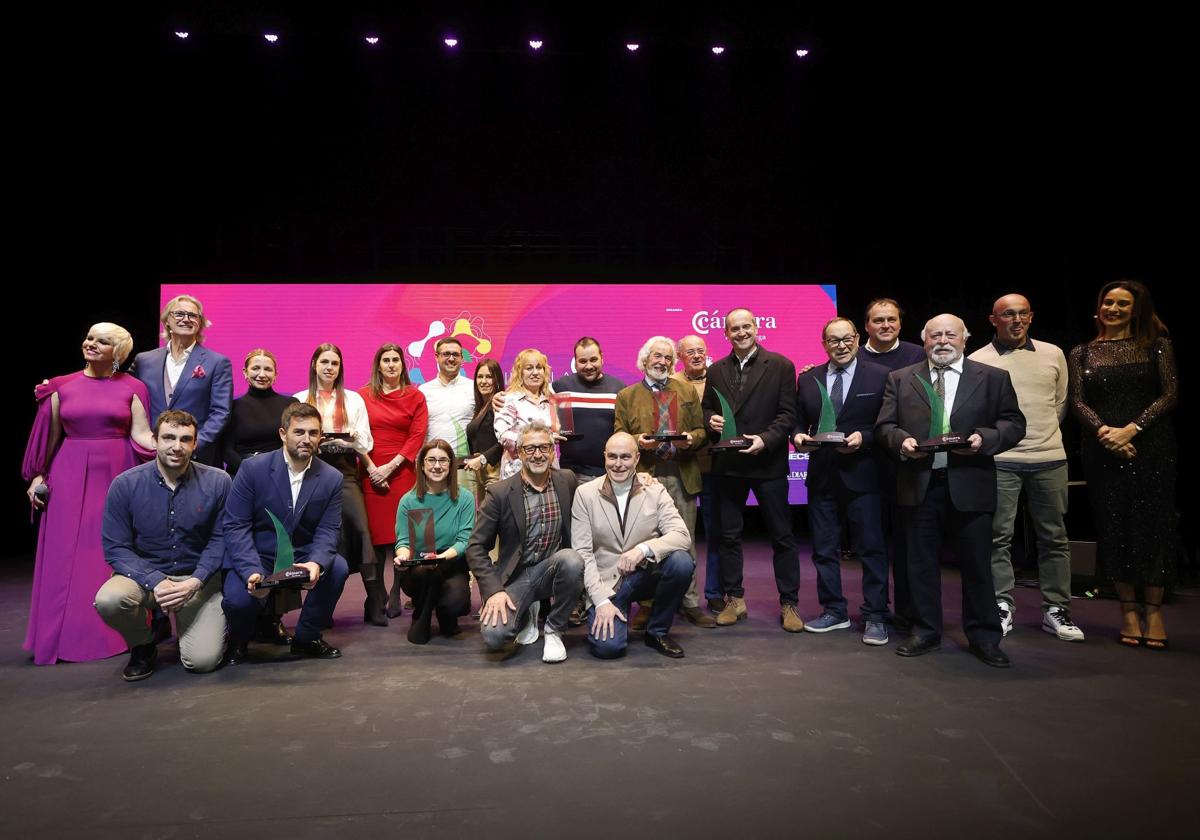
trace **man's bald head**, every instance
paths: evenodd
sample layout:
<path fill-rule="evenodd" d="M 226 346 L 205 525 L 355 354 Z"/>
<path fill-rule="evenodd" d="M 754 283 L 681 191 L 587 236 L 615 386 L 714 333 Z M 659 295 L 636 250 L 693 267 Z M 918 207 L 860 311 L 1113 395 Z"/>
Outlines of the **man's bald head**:
<path fill-rule="evenodd" d="M 997 341 L 1009 348 L 1023 347 L 1028 342 L 1028 331 L 1033 318 L 1033 314 L 1030 303 L 1023 295 L 1013 293 L 1003 296 L 995 301 L 989 321 L 994 327 Z"/>
<path fill-rule="evenodd" d="M 631 434 L 624 432 L 616 432 L 605 442 L 604 453 L 605 470 L 610 480 L 617 483 L 622 484 L 632 479 L 639 459 L 638 445 L 635 439 Z"/>

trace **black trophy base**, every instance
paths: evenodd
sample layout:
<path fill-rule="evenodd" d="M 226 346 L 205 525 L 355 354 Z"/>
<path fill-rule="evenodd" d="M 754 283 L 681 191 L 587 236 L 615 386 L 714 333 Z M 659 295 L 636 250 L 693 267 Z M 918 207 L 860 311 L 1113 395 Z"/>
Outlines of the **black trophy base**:
<path fill-rule="evenodd" d="M 256 588 L 263 589 L 299 589 L 309 582 L 309 570 L 299 566 L 293 566 L 287 569 L 274 573 L 258 583 Z"/>
<path fill-rule="evenodd" d="M 665 433 L 647 435 L 648 437 L 656 441 L 663 442 L 667 442 L 685 440 L 689 438 L 688 435 L 675 432 L 663 432 Z"/>
<path fill-rule="evenodd" d="M 846 436 L 844 432 L 836 431 L 814 434 L 809 439 L 808 443 L 819 447 L 828 448 L 840 448 L 845 446 Z"/>
<path fill-rule="evenodd" d="M 397 566 L 404 568 L 410 568 L 425 565 L 437 565 L 439 562 L 436 552 L 424 552 L 419 555 L 404 561 L 395 561 Z"/>
<path fill-rule="evenodd" d="M 555 433 L 566 441 L 574 441 L 582 439 L 585 436 L 581 433 L 573 431 L 559 431 Z"/>
<path fill-rule="evenodd" d="M 747 449 L 754 445 L 752 441 L 744 437 L 734 437 L 727 440 L 719 442 L 711 447 L 709 451 L 716 452 L 738 451 Z"/>
<path fill-rule="evenodd" d="M 969 447 L 968 436 L 960 433 L 949 433 L 921 441 L 916 447 L 918 451 L 927 452 L 941 452 L 949 450 L 967 448 Z"/>

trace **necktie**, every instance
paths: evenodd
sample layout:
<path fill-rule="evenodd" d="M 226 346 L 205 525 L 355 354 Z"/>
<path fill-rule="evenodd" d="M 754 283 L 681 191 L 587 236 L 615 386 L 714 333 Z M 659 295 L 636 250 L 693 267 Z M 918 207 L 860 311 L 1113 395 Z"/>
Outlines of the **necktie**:
<path fill-rule="evenodd" d="M 844 368 L 839 367 L 834 370 L 835 379 L 832 390 L 830 394 L 832 403 L 835 413 L 840 413 L 844 403 L 843 388 L 843 375 L 845 372 Z"/>
<path fill-rule="evenodd" d="M 935 390 L 941 401 L 943 407 L 941 421 L 941 432 L 944 434 L 950 432 L 948 416 L 949 412 L 945 409 L 945 371 L 950 367 L 947 365 L 935 365 L 934 370 L 936 377 Z"/>

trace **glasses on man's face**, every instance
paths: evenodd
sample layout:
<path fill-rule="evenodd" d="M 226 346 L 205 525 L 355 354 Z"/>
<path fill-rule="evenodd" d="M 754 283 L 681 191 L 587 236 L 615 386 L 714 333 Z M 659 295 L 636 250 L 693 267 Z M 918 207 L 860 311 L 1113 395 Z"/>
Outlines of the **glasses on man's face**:
<path fill-rule="evenodd" d="M 182 310 L 174 310 L 169 313 L 176 321 L 193 321 L 199 319 L 199 314 L 193 312 Z"/>
<path fill-rule="evenodd" d="M 428 466 L 445 466 L 450 464 L 450 459 L 445 457 L 426 457 L 423 462 Z"/>
<path fill-rule="evenodd" d="M 447 351 L 442 351 L 438 353 L 439 357 L 449 359 L 462 358 L 462 352 Z"/>
<path fill-rule="evenodd" d="M 706 350 L 699 348 L 692 349 L 683 351 L 683 355 L 690 358 L 704 358 L 706 355 Z"/>
<path fill-rule="evenodd" d="M 545 443 L 547 444 L 526 445 L 520 447 L 521 452 L 527 456 L 532 456 L 536 454 L 549 454 L 553 449 L 553 444 Z"/>
<path fill-rule="evenodd" d="M 828 338 L 824 340 L 825 344 L 830 347 L 844 346 L 848 347 L 852 345 L 857 338 L 856 334 L 851 336 L 838 338 Z"/>
<path fill-rule="evenodd" d="M 1022 321 L 1027 321 L 1031 320 L 1033 313 L 1030 311 L 1018 311 L 1009 309 L 999 313 L 999 317 L 1004 320 L 1009 321 L 1020 319 Z"/>

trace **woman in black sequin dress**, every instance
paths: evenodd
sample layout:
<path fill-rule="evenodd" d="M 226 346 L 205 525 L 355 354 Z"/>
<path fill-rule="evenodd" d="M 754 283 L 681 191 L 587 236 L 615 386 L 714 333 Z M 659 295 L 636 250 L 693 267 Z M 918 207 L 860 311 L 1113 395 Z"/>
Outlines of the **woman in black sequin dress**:
<path fill-rule="evenodd" d="M 1165 587 L 1173 581 L 1176 543 L 1175 470 L 1176 442 L 1169 415 L 1177 403 L 1178 382 L 1174 353 L 1166 328 L 1155 313 L 1149 290 L 1140 282 L 1123 280 L 1107 284 L 1100 292 L 1097 307 L 1097 338 L 1074 348 L 1069 356 L 1072 410 L 1083 428 L 1082 458 L 1097 532 L 1099 569 L 1115 585 L 1122 608 L 1121 643 L 1164 651 L 1168 642 L 1160 608 Z M 1145 632 L 1141 625 L 1141 613 L 1145 615 Z"/>

